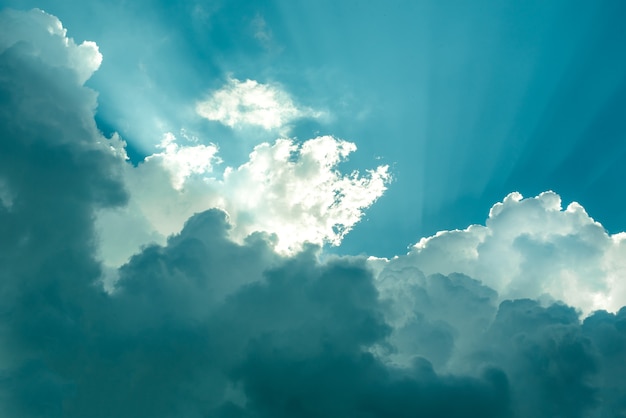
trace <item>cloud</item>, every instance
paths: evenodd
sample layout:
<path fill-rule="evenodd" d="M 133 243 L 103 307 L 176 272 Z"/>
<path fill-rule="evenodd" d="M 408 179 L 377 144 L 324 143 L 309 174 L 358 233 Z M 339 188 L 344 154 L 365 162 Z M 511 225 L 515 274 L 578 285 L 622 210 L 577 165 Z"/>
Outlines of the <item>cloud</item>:
<path fill-rule="evenodd" d="M 616 311 L 626 302 L 626 288 L 619 278 L 626 274 L 626 235 L 622 233 L 610 235 L 602 226 L 588 215 L 582 206 L 574 202 L 562 209 L 560 196 L 553 192 L 545 192 L 535 197 L 525 199 L 518 193 L 513 193 L 492 207 L 485 225 L 473 225 L 464 230 L 442 231 L 431 237 L 421 239 L 406 256 L 400 257 L 392 263 L 415 267 L 427 274 L 440 273 L 445 274 L 462 273 L 477 279 L 498 291 L 502 298 L 550 298 L 563 301 L 588 313 L 597 309 Z"/>
<path fill-rule="evenodd" d="M 364 210 L 383 194 L 389 181 L 388 166 L 380 166 L 374 170 L 368 170 L 366 175 L 362 176 L 356 171 L 345 176 L 335 167 L 357 148 L 354 144 L 328 136 L 324 136 L 305 141 L 300 147 L 291 140 L 279 140 L 272 144 L 261 144 L 251 153 L 249 161 L 235 170 L 227 170 L 224 175 L 225 194 L 234 201 L 226 208 L 244 236 L 256 230 L 277 235 L 277 251 L 289 251 L 298 250 L 304 242 L 319 244 L 327 242 L 337 246 L 342 239 L 361 218 Z"/>
<path fill-rule="evenodd" d="M 4 28 L 3 33 L 0 37 L 0 51 L 4 51 L 12 47 L 23 47 L 28 55 L 39 58 L 46 64 L 56 68 L 64 68 L 71 69 L 75 76 L 78 83 L 83 84 L 99 67 L 102 61 L 102 57 L 96 44 L 90 41 L 85 41 L 77 46 L 72 38 L 67 37 L 67 31 L 62 25 L 58 18 L 38 9 L 34 9 L 28 12 L 20 12 L 6 8 L 0 16 L 0 25 Z"/>
<path fill-rule="evenodd" d="M 598 371 L 596 359 L 596 348 L 591 340 L 583 334 L 577 314 L 573 308 L 557 304 L 542 308 L 536 301 L 526 300 L 516 300 L 502 303 L 492 326 L 486 336 L 487 341 L 493 343 L 501 362 L 514 382 L 513 395 L 522 416 L 531 416 L 539 411 L 546 416 L 587 417 L 598 404 L 599 389 L 594 383 L 594 377 Z"/>
<path fill-rule="evenodd" d="M 255 232 L 263 232 L 275 236 L 275 251 L 289 253 L 300 250 L 305 243 L 338 245 L 342 239 L 363 216 L 363 212 L 383 194 L 390 179 L 387 166 L 380 166 L 361 175 L 357 170 L 349 174 L 342 174 L 337 167 L 357 147 L 352 143 L 327 136 L 310 139 L 299 145 L 290 139 L 277 140 L 273 144 L 263 143 L 255 147 L 247 162 L 236 168 L 227 167 L 219 172 L 214 172 L 214 164 L 219 162 L 215 145 L 180 145 L 172 134 L 167 134 L 162 143 L 163 152 L 151 155 L 136 167 L 124 162 L 123 169 L 126 186 L 131 193 L 128 207 L 103 210 L 99 213 L 97 222 L 101 243 L 101 256 L 109 265 L 119 266 L 143 245 L 155 242 L 163 244 L 167 236 L 180 231 L 185 221 L 193 214 L 211 208 L 220 208 L 228 213 L 232 226 L 230 236 L 240 242 L 247 236 Z M 124 158 L 123 143 L 118 142 L 119 155 Z"/>
<path fill-rule="evenodd" d="M 197 145 L 189 147 L 182 147 L 177 144 L 175 136 L 171 133 L 166 133 L 161 142 L 157 147 L 163 150 L 163 152 L 153 154 L 145 158 L 144 163 L 150 164 L 151 160 L 159 159 L 161 165 L 170 175 L 172 187 L 177 190 L 181 189 L 187 178 L 195 174 L 203 175 L 211 172 L 213 164 L 221 162 L 216 156 L 218 150 L 216 146 L 212 144 L 206 145 Z"/>
<path fill-rule="evenodd" d="M 626 412 L 623 388 L 625 383 L 622 362 L 616 357 L 625 355 L 626 329 L 623 325 L 626 309 L 622 308 L 616 315 L 600 310 L 591 314 L 581 322 L 576 308 L 558 303 L 551 304 L 529 299 L 518 299 L 499 302 L 498 294 L 494 290 L 467 276 L 456 274 L 446 276 L 439 274 L 427 276 L 415 268 L 392 263 L 378 276 L 376 285 L 382 301 L 387 301 L 385 313 L 386 322 L 393 327 L 387 341 L 391 347 L 382 347 L 379 355 L 392 364 L 408 367 L 418 358 L 427 358 L 440 375 L 473 376 L 486 370 L 498 370 L 505 375 L 510 411 L 515 417 L 556 416 L 586 417 L 610 415 L 621 416 Z"/>
<path fill-rule="evenodd" d="M 251 27 L 254 33 L 254 38 L 260 42 L 265 48 L 269 49 L 272 46 L 273 36 L 271 31 L 268 27 L 266 20 L 258 13 L 251 22 Z"/>
<path fill-rule="evenodd" d="M 279 255 L 267 233 L 253 233 L 238 241 L 232 239 L 233 217 L 218 209 L 202 210 L 186 219 L 183 228 L 161 244 L 147 245 L 118 269 L 111 293 L 104 291 L 99 281 L 104 267 L 98 262 L 96 215 L 107 210 L 146 210 L 134 197 L 143 190 L 158 203 L 184 201 L 217 167 L 215 149 L 208 145 L 181 145 L 168 135 L 161 152 L 134 168 L 125 162 L 121 138 L 104 139 L 93 121 L 97 95 L 77 82 L 82 67 L 60 67 L 29 52 L 60 40 L 52 35 L 16 43 L 0 52 L 0 175 L 3 199 L 0 208 L 0 413 L 5 417 L 292 417 L 407 417 L 416 416 L 547 417 L 626 416 L 626 372 L 626 309 L 593 312 L 581 321 L 575 306 L 543 300 L 510 298 L 527 282 L 529 293 L 559 289 L 548 275 L 546 290 L 537 275 L 542 271 L 559 272 L 584 256 L 590 273 L 599 259 L 618 273 L 622 235 L 609 235 L 576 204 L 562 211 L 558 195 L 549 192 L 527 200 L 514 193 L 492 209 L 487 225 L 443 233 L 420 242 L 408 255 L 389 260 L 322 255 L 322 248 L 306 244 L 297 252 Z M 260 187 L 281 202 L 285 189 L 315 187 L 336 198 L 344 191 L 348 209 L 369 201 L 365 179 L 338 174 L 335 167 L 355 146 L 328 136 L 297 145 L 288 139 L 258 146 L 245 164 L 211 181 L 234 188 Z M 513 273 L 497 263 L 491 271 L 480 262 L 511 261 Z M 296 199 L 292 221 L 303 222 L 298 207 L 310 199 Z M 451 268 L 466 274 L 443 272 L 446 257 Z M 549 249 L 553 267 L 537 248 Z M 142 177 L 147 182 L 144 188 L 132 184 Z M 151 181 L 168 187 L 151 190 Z M 70 43 L 58 53 L 72 54 Z M 130 240 L 136 231 L 130 227 L 125 233 Z"/>
<path fill-rule="evenodd" d="M 10 210 L 13 205 L 14 198 L 12 193 L 8 186 L 6 180 L 0 178 L 0 202 L 5 210 Z"/>
<path fill-rule="evenodd" d="M 319 118 L 323 113 L 311 109 L 298 107 L 287 93 L 282 90 L 279 86 L 270 84 L 263 84 L 253 80 L 240 81 L 234 78 L 229 78 L 225 86 L 215 91 L 205 100 L 198 103 L 195 109 L 199 115 L 211 121 L 217 121 L 232 128 L 249 125 L 262 127 L 267 130 L 272 130 L 276 129 L 283 130 L 296 120 L 303 118 Z"/>

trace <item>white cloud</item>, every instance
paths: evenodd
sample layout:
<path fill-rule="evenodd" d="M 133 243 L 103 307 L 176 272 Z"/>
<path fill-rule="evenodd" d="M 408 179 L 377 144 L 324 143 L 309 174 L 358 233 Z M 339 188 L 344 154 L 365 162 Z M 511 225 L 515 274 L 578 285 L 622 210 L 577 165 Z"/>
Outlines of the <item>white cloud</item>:
<path fill-rule="evenodd" d="M 166 133 L 157 148 L 162 149 L 163 152 L 152 154 L 145 159 L 144 163 L 149 163 L 153 160 L 158 159 L 160 163 L 168 172 L 171 178 L 171 184 L 176 190 L 180 190 L 183 186 L 184 182 L 192 175 L 205 175 L 211 172 L 213 164 L 221 162 L 216 156 L 218 150 L 216 146 L 212 144 L 207 145 L 181 146 L 176 142 L 176 137 L 171 133 Z"/>
<path fill-rule="evenodd" d="M 101 256 L 110 265 L 119 265 L 142 246 L 152 241 L 164 244 L 166 236 L 180 231 L 185 221 L 193 214 L 211 208 L 220 208 L 228 213 L 233 226 L 230 232 L 233 239 L 240 241 L 253 232 L 263 232 L 276 235 L 275 249 L 283 254 L 299 250 L 305 242 L 338 245 L 347 232 L 361 219 L 364 210 L 383 194 L 389 179 L 388 166 L 381 166 L 362 175 L 357 172 L 342 174 L 336 166 L 357 148 L 353 143 L 326 136 L 311 139 L 300 145 L 289 139 L 281 139 L 272 144 L 264 143 L 255 147 L 247 162 L 236 168 L 227 167 L 222 174 L 213 172 L 213 165 L 217 160 L 217 148 L 212 145 L 179 145 L 172 134 L 167 134 L 162 143 L 163 152 L 151 155 L 136 167 L 125 163 L 123 169 L 130 198 L 129 207 L 103 210 L 96 221 L 101 241 Z"/>
<path fill-rule="evenodd" d="M 29 54 L 40 58 L 44 63 L 53 67 L 61 67 L 71 69 L 76 73 L 78 83 L 83 84 L 99 67 L 103 58 L 99 52 L 98 47 L 94 42 L 84 41 L 80 45 L 76 45 L 73 39 L 67 37 L 67 32 L 58 18 L 38 9 L 34 9 L 28 12 L 24 12 L 7 9 L 0 14 L 0 25 L 3 29 L 0 33 L 0 52 L 5 50 L 20 42 L 26 42 L 29 46 Z"/>
<path fill-rule="evenodd" d="M 389 263 L 395 266 L 415 267 L 427 274 L 439 273 L 446 274 L 457 272 L 467 274 L 498 291 L 501 299 L 512 298 L 554 298 L 581 309 L 586 313 L 597 309 L 618 310 L 626 301 L 626 286 L 620 278 L 626 277 L 626 234 L 611 235 L 587 214 L 582 206 L 575 202 L 569 204 L 565 210 L 561 207 L 561 197 L 553 192 L 545 192 L 535 197 L 525 199 L 518 193 L 510 193 L 503 202 L 493 205 L 485 225 L 473 225 L 464 230 L 442 231 L 433 236 L 421 239 L 406 256 L 397 257 Z M 380 259 L 376 265 L 380 270 Z"/>
<path fill-rule="evenodd" d="M 217 191 L 212 187 L 213 165 L 218 162 L 216 145 L 210 144 L 179 145 L 175 136 L 171 133 L 165 133 L 160 144 L 161 152 L 150 155 L 136 167 L 127 162 L 124 142 L 116 135 L 111 139 L 111 143 L 120 162 L 120 167 L 126 188 L 129 192 L 129 202 L 125 207 L 105 209 L 99 212 L 95 222 L 101 244 L 99 250 L 101 259 L 109 266 L 117 266 L 123 263 L 143 246 L 152 243 L 164 243 L 168 235 L 180 231 L 185 221 L 193 214 L 215 206 L 218 201 Z"/>
<path fill-rule="evenodd" d="M 287 93 L 282 90 L 278 86 L 267 84 L 262 84 L 252 80 L 241 81 L 234 78 L 229 78 L 227 84 L 220 89 L 212 93 L 208 99 L 197 104 L 196 110 L 199 115 L 210 120 L 219 122 L 230 127 L 239 127 L 243 125 L 250 125 L 259 126 L 267 130 L 286 128 L 294 120 L 307 117 L 319 117 L 323 114 L 308 108 L 298 107 Z"/>
<path fill-rule="evenodd" d="M 288 139 L 277 140 L 273 145 L 266 143 L 255 147 L 248 162 L 235 170 L 228 170 L 224 176 L 224 195 L 231 199 L 226 208 L 238 228 L 237 234 L 246 235 L 256 230 L 277 234 L 278 239 L 277 250 L 287 252 L 299 249 L 304 242 L 322 244 L 327 241 L 337 246 L 346 233 L 360 220 L 364 210 L 385 192 L 389 177 L 386 166 L 381 166 L 374 170 L 369 170 L 365 177 L 356 172 L 346 175 L 341 174 L 335 166 L 357 148 L 354 144 L 328 136 L 323 136 L 306 141 L 300 146 Z"/>

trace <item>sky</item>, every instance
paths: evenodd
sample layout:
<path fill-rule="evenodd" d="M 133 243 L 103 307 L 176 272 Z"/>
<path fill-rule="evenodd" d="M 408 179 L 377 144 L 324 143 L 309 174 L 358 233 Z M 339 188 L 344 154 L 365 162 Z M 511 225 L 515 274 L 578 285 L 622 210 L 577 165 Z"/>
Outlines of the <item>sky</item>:
<path fill-rule="evenodd" d="M 626 148 L 626 4 L 619 1 L 348 1 L 146 1 L 0 0 L 0 377 L 0 415 L 7 417 L 576 417 L 626 417 L 626 225 L 624 187 Z"/>

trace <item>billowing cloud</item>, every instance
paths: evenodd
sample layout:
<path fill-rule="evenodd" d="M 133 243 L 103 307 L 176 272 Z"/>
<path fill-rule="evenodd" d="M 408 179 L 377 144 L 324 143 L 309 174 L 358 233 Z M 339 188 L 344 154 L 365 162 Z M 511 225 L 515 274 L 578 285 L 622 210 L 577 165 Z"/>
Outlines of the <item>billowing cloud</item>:
<path fill-rule="evenodd" d="M 27 48 L 27 54 L 42 60 L 46 64 L 56 68 L 65 68 L 70 69 L 80 84 L 84 83 L 99 67 L 102 61 L 102 57 L 96 44 L 90 41 L 85 41 L 77 46 L 72 38 L 67 37 L 67 32 L 58 18 L 37 9 L 25 13 L 8 9 L 0 15 L 0 25 L 3 29 L 0 39 L 0 51 L 4 51 L 14 46 L 18 48 Z"/>
<path fill-rule="evenodd" d="M 213 164 L 220 161 L 216 156 L 218 150 L 216 146 L 212 144 L 206 145 L 197 145 L 189 147 L 182 147 L 177 144 L 175 136 L 171 133 L 166 133 L 161 142 L 157 147 L 164 151 L 147 156 L 144 162 L 149 164 L 152 160 L 159 159 L 161 166 L 169 173 L 172 187 L 178 191 L 182 188 L 187 178 L 195 174 L 203 175 L 212 171 Z"/>
<path fill-rule="evenodd" d="M 582 321 L 575 308 L 559 303 L 549 303 L 530 299 L 500 300 L 498 293 L 476 280 L 460 274 L 443 275 L 439 274 L 426 275 L 417 268 L 391 262 L 376 280 L 381 299 L 387 302 L 385 316 L 392 329 L 387 340 L 390 346 L 376 349 L 380 356 L 389 362 L 407 367 L 415 362 L 416 358 L 427 359 L 434 370 L 441 374 L 467 375 L 474 376 L 484 370 L 500 370 L 507 381 L 500 381 L 499 387 L 506 387 L 511 417 L 541 417 L 564 416 L 578 417 L 599 416 L 622 416 L 626 412 L 623 389 L 616 389 L 625 385 L 622 361 L 615 356 L 624 356 L 626 330 L 623 326 L 626 313 L 624 307 L 616 314 L 599 311 L 593 313 Z"/>
<path fill-rule="evenodd" d="M 102 244 L 101 256 L 108 264 L 118 265 L 124 262 L 143 245 L 153 242 L 164 244 L 166 236 L 180 231 L 185 221 L 193 214 L 211 208 L 220 208 L 228 213 L 233 227 L 229 235 L 240 242 L 253 232 L 263 232 L 275 236 L 275 249 L 283 254 L 298 251 L 305 243 L 338 245 L 342 239 L 363 216 L 363 211 L 382 195 L 390 178 L 387 166 L 380 166 L 362 175 L 356 171 L 349 174 L 342 174 L 337 167 L 357 147 L 352 143 L 327 136 L 310 139 L 299 145 L 290 139 L 277 140 L 273 144 L 263 143 L 255 147 L 247 162 L 236 168 L 227 167 L 218 173 L 214 172 L 214 163 L 218 163 L 216 146 L 195 144 L 178 145 L 173 134 L 167 134 L 162 143 L 163 152 L 151 155 L 136 167 L 125 163 L 123 169 L 127 187 L 131 192 L 131 201 L 127 207 L 102 210 L 97 222 Z M 117 148 L 124 159 L 123 145 L 118 141 Z M 134 230 L 129 240 L 129 230 Z"/>
<path fill-rule="evenodd" d="M 344 176 L 336 166 L 357 148 L 354 144 L 328 136 L 306 140 L 300 147 L 291 140 L 279 140 L 272 144 L 260 144 L 250 156 L 250 161 L 235 170 L 227 170 L 224 175 L 224 194 L 233 200 L 225 208 L 233 217 L 233 221 L 241 230 L 239 234 L 246 235 L 256 230 L 277 235 L 277 251 L 291 251 L 299 249 L 304 242 L 319 244 L 327 242 L 338 245 L 343 237 L 362 217 L 364 209 L 368 207 L 385 191 L 389 176 L 387 166 L 380 166 L 363 176 L 356 172 Z"/>
<path fill-rule="evenodd" d="M 480 280 L 499 292 L 502 298 L 544 298 L 563 301 L 579 308 L 588 313 L 597 309 L 605 309 L 616 312 L 626 301 L 626 287 L 620 278 L 626 276 L 626 234 L 622 233 L 611 235 L 597 222 L 588 215 L 582 206 L 575 202 L 562 209 L 560 196 L 553 192 L 545 192 L 535 197 L 525 199 L 518 193 L 513 193 L 492 207 L 485 225 L 473 225 L 464 230 L 443 231 L 431 237 L 421 239 L 406 256 L 402 256 L 391 263 L 415 267 L 427 274 L 440 273 L 444 274 L 462 273 Z"/>
<path fill-rule="evenodd" d="M 270 84 L 263 84 L 251 79 L 243 81 L 230 77 L 224 87 L 215 91 L 205 100 L 198 103 L 196 109 L 198 114 L 206 119 L 219 122 L 230 127 L 237 127 L 249 125 L 258 126 L 268 130 L 287 128 L 294 121 L 301 118 L 316 118 L 322 116 L 322 112 L 303 107 L 297 106 L 289 95 L 278 86 Z"/>
<path fill-rule="evenodd" d="M 344 193 L 354 208 L 368 202 L 364 185 L 376 177 L 341 176 L 334 168 L 355 146 L 331 137 L 316 138 L 299 145 L 288 139 L 258 146 L 246 164 L 210 179 L 218 163 L 213 145 L 179 145 L 171 135 L 166 136 L 160 152 L 135 168 L 126 163 L 121 138 L 104 139 L 93 121 L 97 95 L 77 82 L 82 67 L 60 67 L 29 52 L 60 40 L 53 35 L 17 42 L 0 53 L 0 415 L 10 418 L 53 417 L 347 417 L 366 418 L 430 416 L 459 417 L 626 417 L 626 309 L 592 312 L 583 321 L 573 305 L 519 297 L 526 282 L 530 293 L 549 291 L 558 294 L 557 277 L 580 257 L 586 257 L 588 274 L 600 259 L 618 275 L 621 235 L 610 236 L 576 204 L 562 211 L 558 196 L 550 192 L 528 200 L 513 194 L 492 209 L 488 224 L 440 234 L 420 242 L 409 254 L 389 261 L 352 257 L 320 257 L 322 249 L 311 244 L 292 254 L 278 254 L 268 233 L 254 233 L 235 241 L 231 233 L 243 221 L 218 209 L 199 210 L 185 220 L 184 227 L 161 244 L 147 245 L 114 272 L 119 278 L 106 293 L 100 283 L 104 266 L 98 261 L 96 215 L 113 209 L 137 214 L 137 221 L 150 222 L 136 196 L 157 182 L 168 187 L 146 193 L 157 203 L 185 201 L 201 183 L 226 184 L 234 190 L 253 186 L 280 202 L 286 189 L 315 187 L 336 198 Z M 489 253 L 493 262 L 505 257 L 514 266 L 508 276 L 506 266 L 484 267 Z M 616 304 L 621 299 L 616 289 L 593 284 Z M 554 266 L 549 262 L 538 248 L 550 249 Z M 129 222 L 126 237 L 133 238 L 135 222 Z M 542 285 L 538 271 L 552 272 Z M 314 200 L 305 193 L 295 206 Z M 304 211 L 327 216 L 313 206 Z M 72 54 L 69 42 L 59 53 Z M 146 182 L 143 188 L 133 185 L 142 178 Z M 184 147 L 200 147 L 196 155 Z M 173 202 L 171 216 L 179 213 Z M 322 206 L 335 200 L 325 197 Z"/>

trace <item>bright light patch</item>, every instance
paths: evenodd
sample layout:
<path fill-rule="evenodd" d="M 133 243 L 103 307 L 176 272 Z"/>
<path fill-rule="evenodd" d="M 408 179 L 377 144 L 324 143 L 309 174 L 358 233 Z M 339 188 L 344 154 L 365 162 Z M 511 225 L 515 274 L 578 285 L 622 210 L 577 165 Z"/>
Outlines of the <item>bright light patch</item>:
<path fill-rule="evenodd" d="M 212 171 L 214 163 L 218 163 L 222 160 L 216 157 L 218 150 L 217 146 L 213 144 L 206 145 L 180 146 L 176 141 L 176 137 L 171 133 L 165 133 L 157 148 L 164 150 L 147 157 L 145 161 L 160 159 L 162 166 L 170 173 L 172 185 L 177 191 L 181 189 L 186 179 L 192 175 L 208 175 Z"/>
<path fill-rule="evenodd" d="M 287 139 L 278 140 L 272 145 L 267 143 L 257 146 L 250 156 L 250 161 L 235 170 L 229 170 L 224 177 L 224 194 L 231 199 L 232 207 L 227 208 L 242 237 L 256 230 L 265 231 L 276 235 L 278 239 L 277 250 L 281 252 L 289 252 L 300 249 L 304 241 L 319 244 L 328 242 L 336 246 L 360 219 L 364 210 L 385 192 L 389 179 L 388 166 L 381 166 L 362 177 L 357 171 L 345 176 L 335 168 L 348 154 L 357 148 L 354 144 L 328 136 L 323 136 L 305 142 L 300 146 Z"/>
<path fill-rule="evenodd" d="M 298 107 L 288 94 L 275 85 L 263 84 L 253 80 L 240 81 L 234 78 L 229 78 L 227 84 L 220 89 L 212 93 L 208 99 L 197 104 L 196 110 L 199 115 L 210 120 L 219 122 L 232 128 L 244 125 L 259 126 L 267 130 L 284 128 L 296 119 L 308 117 L 316 118 L 323 114 L 310 109 Z"/>
<path fill-rule="evenodd" d="M 173 134 L 167 133 L 160 145 L 162 152 L 151 155 L 136 167 L 124 162 L 126 186 L 130 193 L 130 201 L 126 210 L 105 210 L 100 212 L 97 223 L 101 242 L 101 256 L 108 265 L 119 265 L 142 246 L 151 241 L 163 243 L 168 235 L 179 232 L 187 219 L 195 213 L 212 208 L 219 208 L 227 212 L 233 225 L 230 231 L 231 237 L 240 242 L 253 232 L 263 232 L 275 236 L 275 250 L 284 254 L 293 253 L 301 249 L 304 243 L 339 245 L 344 237 L 362 217 L 364 210 L 373 204 L 384 192 L 390 179 L 387 166 L 380 166 L 363 174 L 356 171 L 348 174 L 341 173 L 336 166 L 357 148 L 353 143 L 327 136 L 311 139 L 299 145 L 291 139 L 280 139 L 271 144 L 266 142 L 256 146 L 245 163 L 238 167 L 226 167 L 223 173 L 214 172 L 214 164 L 219 161 L 215 145 L 181 145 Z M 138 229 L 131 234 L 147 241 L 136 240 L 130 247 L 125 236 L 133 227 Z M 125 161 L 124 154 L 117 151 L 121 161 Z M 116 146 L 124 146 L 118 139 Z"/>

